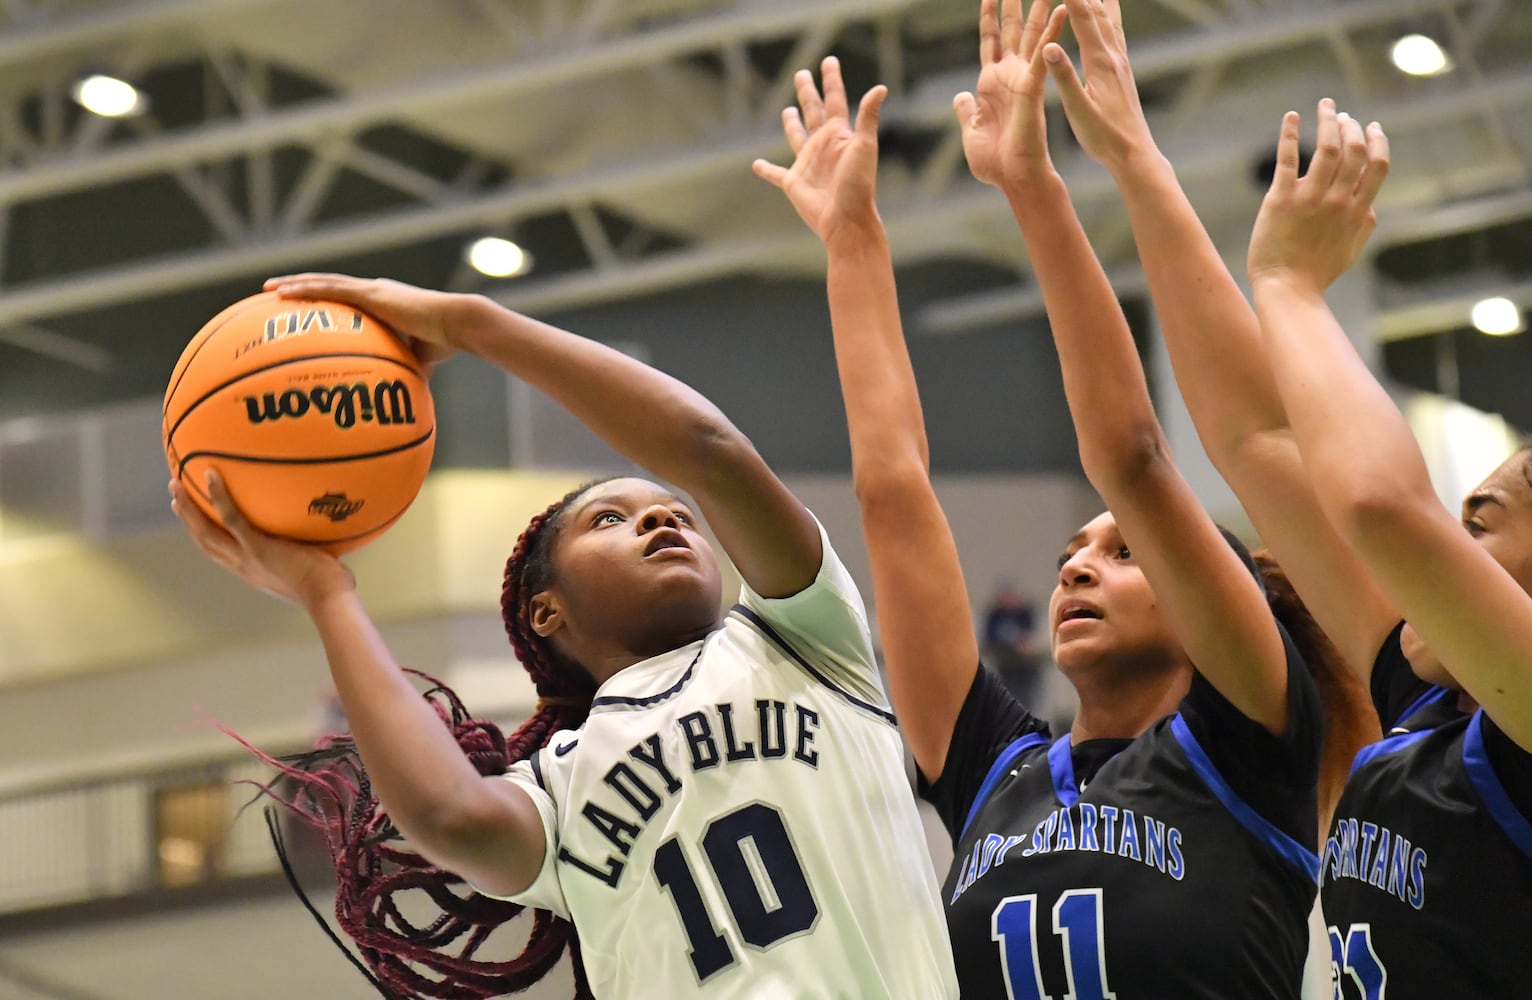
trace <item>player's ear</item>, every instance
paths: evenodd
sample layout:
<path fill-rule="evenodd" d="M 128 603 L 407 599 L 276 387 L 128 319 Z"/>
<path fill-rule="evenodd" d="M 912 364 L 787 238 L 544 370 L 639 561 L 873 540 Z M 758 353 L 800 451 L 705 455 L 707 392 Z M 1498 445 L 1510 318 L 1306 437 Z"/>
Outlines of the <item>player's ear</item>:
<path fill-rule="evenodd" d="M 531 598 L 528 607 L 528 621 L 533 631 L 542 638 L 549 638 L 565 625 L 561 605 L 554 593 L 550 590 L 541 592 Z"/>

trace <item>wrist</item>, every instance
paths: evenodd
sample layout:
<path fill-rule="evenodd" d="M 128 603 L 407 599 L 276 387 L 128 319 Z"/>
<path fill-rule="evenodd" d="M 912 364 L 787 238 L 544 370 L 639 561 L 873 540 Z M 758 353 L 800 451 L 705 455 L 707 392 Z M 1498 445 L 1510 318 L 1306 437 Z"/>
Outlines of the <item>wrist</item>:
<path fill-rule="evenodd" d="M 1173 163 L 1152 142 L 1148 144 L 1130 144 L 1116 157 L 1103 164 L 1125 195 L 1138 191 L 1152 191 L 1167 185 L 1179 186 Z"/>
<path fill-rule="evenodd" d="M 1253 294 L 1273 294 L 1323 298 L 1324 286 L 1322 282 L 1290 265 L 1264 265 L 1250 268 L 1249 277 Z"/>
<path fill-rule="evenodd" d="M 470 341 L 473 331 L 483 328 L 486 324 L 487 314 L 503 308 L 482 294 L 444 293 L 439 313 L 443 340 L 447 346 L 455 350 L 472 352 Z"/>
<path fill-rule="evenodd" d="M 1069 210 L 1071 205 L 1068 189 L 1060 175 L 1051 170 L 1024 183 L 1007 183 L 1002 189 L 1013 214 L 1019 223 L 1024 225 L 1037 218 Z"/>
<path fill-rule="evenodd" d="M 825 235 L 824 242 L 827 252 L 833 257 L 849 257 L 888 252 L 888 241 L 886 229 L 875 210 L 864 218 L 844 221 Z"/>
<path fill-rule="evenodd" d="M 355 579 L 349 570 L 337 560 L 332 560 L 333 565 L 317 567 L 308 573 L 299 584 L 297 590 L 298 601 L 311 618 L 317 620 L 329 610 L 352 599 L 355 594 Z"/>

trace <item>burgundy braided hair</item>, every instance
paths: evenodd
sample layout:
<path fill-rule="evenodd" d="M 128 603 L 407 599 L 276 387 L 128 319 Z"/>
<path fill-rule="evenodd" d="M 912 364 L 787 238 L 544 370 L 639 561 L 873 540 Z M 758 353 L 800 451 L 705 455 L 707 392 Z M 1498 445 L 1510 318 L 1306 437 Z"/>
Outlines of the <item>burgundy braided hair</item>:
<path fill-rule="evenodd" d="M 573 925 L 546 911 L 534 910 L 530 937 L 520 954 L 510 961 L 490 961 L 475 954 L 496 930 L 522 913 L 524 906 L 475 893 L 459 876 L 435 866 L 406 847 L 379 802 L 351 737 L 331 736 L 309 753 L 275 758 L 239 740 L 282 773 L 261 791 L 322 836 L 336 879 L 336 923 L 356 945 L 362 961 L 345 952 L 385 997 L 395 1000 L 478 1000 L 523 991 L 546 975 L 568 947 L 575 974 L 577 1000 L 592 1000 Z M 580 727 L 588 714 L 596 686 L 586 671 L 564 658 L 529 626 L 529 601 L 554 581 L 553 550 L 564 512 L 590 488 L 610 480 L 596 480 L 571 491 L 531 520 L 507 561 L 501 598 L 503 620 L 514 654 L 530 675 L 539 698 L 533 715 L 507 738 L 494 723 L 473 718 L 452 690 L 424 674 L 412 671 L 431 685 L 424 693 L 480 775 L 497 776 L 545 746 L 556 731 Z M 267 821 L 285 872 L 307 907 L 343 952 L 346 948 L 304 896 L 290 864 L 276 815 L 268 810 Z M 439 914 L 425 922 L 404 916 L 397 896 L 413 890 L 431 900 Z"/>

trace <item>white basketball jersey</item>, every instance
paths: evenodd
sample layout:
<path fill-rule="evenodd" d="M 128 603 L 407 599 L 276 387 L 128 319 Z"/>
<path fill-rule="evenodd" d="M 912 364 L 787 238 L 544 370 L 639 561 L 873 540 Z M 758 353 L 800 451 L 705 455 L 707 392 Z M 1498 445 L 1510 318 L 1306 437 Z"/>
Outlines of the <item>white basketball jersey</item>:
<path fill-rule="evenodd" d="M 601 685 L 585 726 L 556 734 L 547 747 L 505 776 L 530 793 L 542 815 L 549 846 L 541 872 L 529 890 L 510 898 L 573 920 L 591 985 L 600 1000 L 640 997 L 955 999 L 957 987 L 936 881 L 904 767 L 901 742 L 876 671 L 862 600 L 822 531 L 823 567 L 811 587 L 787 599 L 765 599 L 746 588 L 721 629 L 695 643 L 624 669 Z"/>

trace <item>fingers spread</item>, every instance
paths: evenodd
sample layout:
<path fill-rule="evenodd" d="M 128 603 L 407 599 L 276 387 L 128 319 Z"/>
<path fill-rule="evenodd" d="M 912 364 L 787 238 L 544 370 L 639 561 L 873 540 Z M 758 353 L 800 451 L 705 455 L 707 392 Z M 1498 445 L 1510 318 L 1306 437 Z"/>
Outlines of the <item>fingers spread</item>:
<path fill-rule="evenodd" d="M 192 499 L 181 484 L 173 483 L 171 489 L 171 510 L 183 524 L 199 548 L 226 568 L 234 569 L 238 563 L 239 546 L 235 539 L 206 516 Z"/>
<path fill-rule="evenodd" d="M 860 101 L 855 128 L 858 134 L 876 140 L 881 110 L 888 93 L 887 86 L 877 85 L 867 92 Z"/>
<path fill-rule="evenodd" d="M 809 132 L 814 131 L 824 123 L 826 116 L 825 106 L 814 83 L 812 74 L 807 70 L 799 70 L 793 75 L 799 105 L 802 110 L 804 123 Z"/>
<path fill-rule="evenodd" d="M 1002 55 L 1019 51 L 1023 32 L 1023 21 L 1021 9 L 1021 0 L 1002 0 L 1000 14 L 1000 44 Z"/>
<path fill-rule="evenodd" d="M 794 154 L 798 154 L 808 139 L 808 135 L 798 108 L 785 108 L 782 114 L 782 120 L 784 131 L 789 147 Z"/>
<path fill-rule="evenodd" d="M 1300 117 L 1297 112 L 1289 111 L 1284 116 L 1281 126 L 1272 189 L 1280 191 L 1289 190 L 1297 184 L 1300 161 Z"/>
<path fill-rule="evenodd" d="M 999 61 L 1002 54 L 1000 35 L 998 0 L 981 0 L 979 32 L 980 40 L 980 66 L 986 66 Z"/>
<path fill-rule="evenodd" d="M 1050 17 L 1051 0 L 1033 0 L 1032 6 L 1027 13 L 1021 39 L 1019 52 L 1024 59 L 1032 59 L 1039 48 L 1040 40 Z"/>
<path fill-rule="evenodd" d="M 1367 164 L 1368 154 L 1368 143 L 1361 124 L 1346 113 L 1337 115 L 1337 122 L 1340 128 L 1342 153 L 1334 184 L 1338 196 L 1350 199 Z"/>
<path fill-rule="evenodd" d="M 1108 56 L 1107 42 L 1102 33 L 1099 14 L 1099 0 L 1065 0 L 1068 16 L 1079 44 L 1082 63 L 1088 74 L 1093 63 Z"/>
<path fill-rule="evenodd" d="M 1318 107 L 1318 122 L 1315 152 L 1305 179 L 1311 181 L 1320 192 L 1329 187 L 1340 167 L 1341 155 L 1341 132 L 1334 101 L 1327 98 L 1320 101 Z"/>
<path fill-rule="evenodd" d="M 788 170 L 762 159 L 756 159 L 752 164 L 752 169 L 755 175 L 780 189 L 785 186 Z"/>
<path fill-rule="evenodd" d="M 829 56 L 823 60 L 821 68 L 825 107 L 827 119 L 849 119 L 849 103 L 839 61 L 835 56 Z"/>
<path fill-rule="evenodd" d="M 1390 154 L 1389 141 L 1383 129 L 1378 123 L 1374 122 L 1366 129 L 1367 145 L 1367 165 L 1357 186 L 1357 197 L 1363 205 L 1370 207 L 1387 177 L 1390 167 Z"/>
<path fill-rule="evenodd" d="M 976 99 L 972 93 L 964 91 L 954 97 L 953 105 L 954 113 L 961 127 L 967 127 L 977 124 L 978 116 L 978 107 Z"/>

